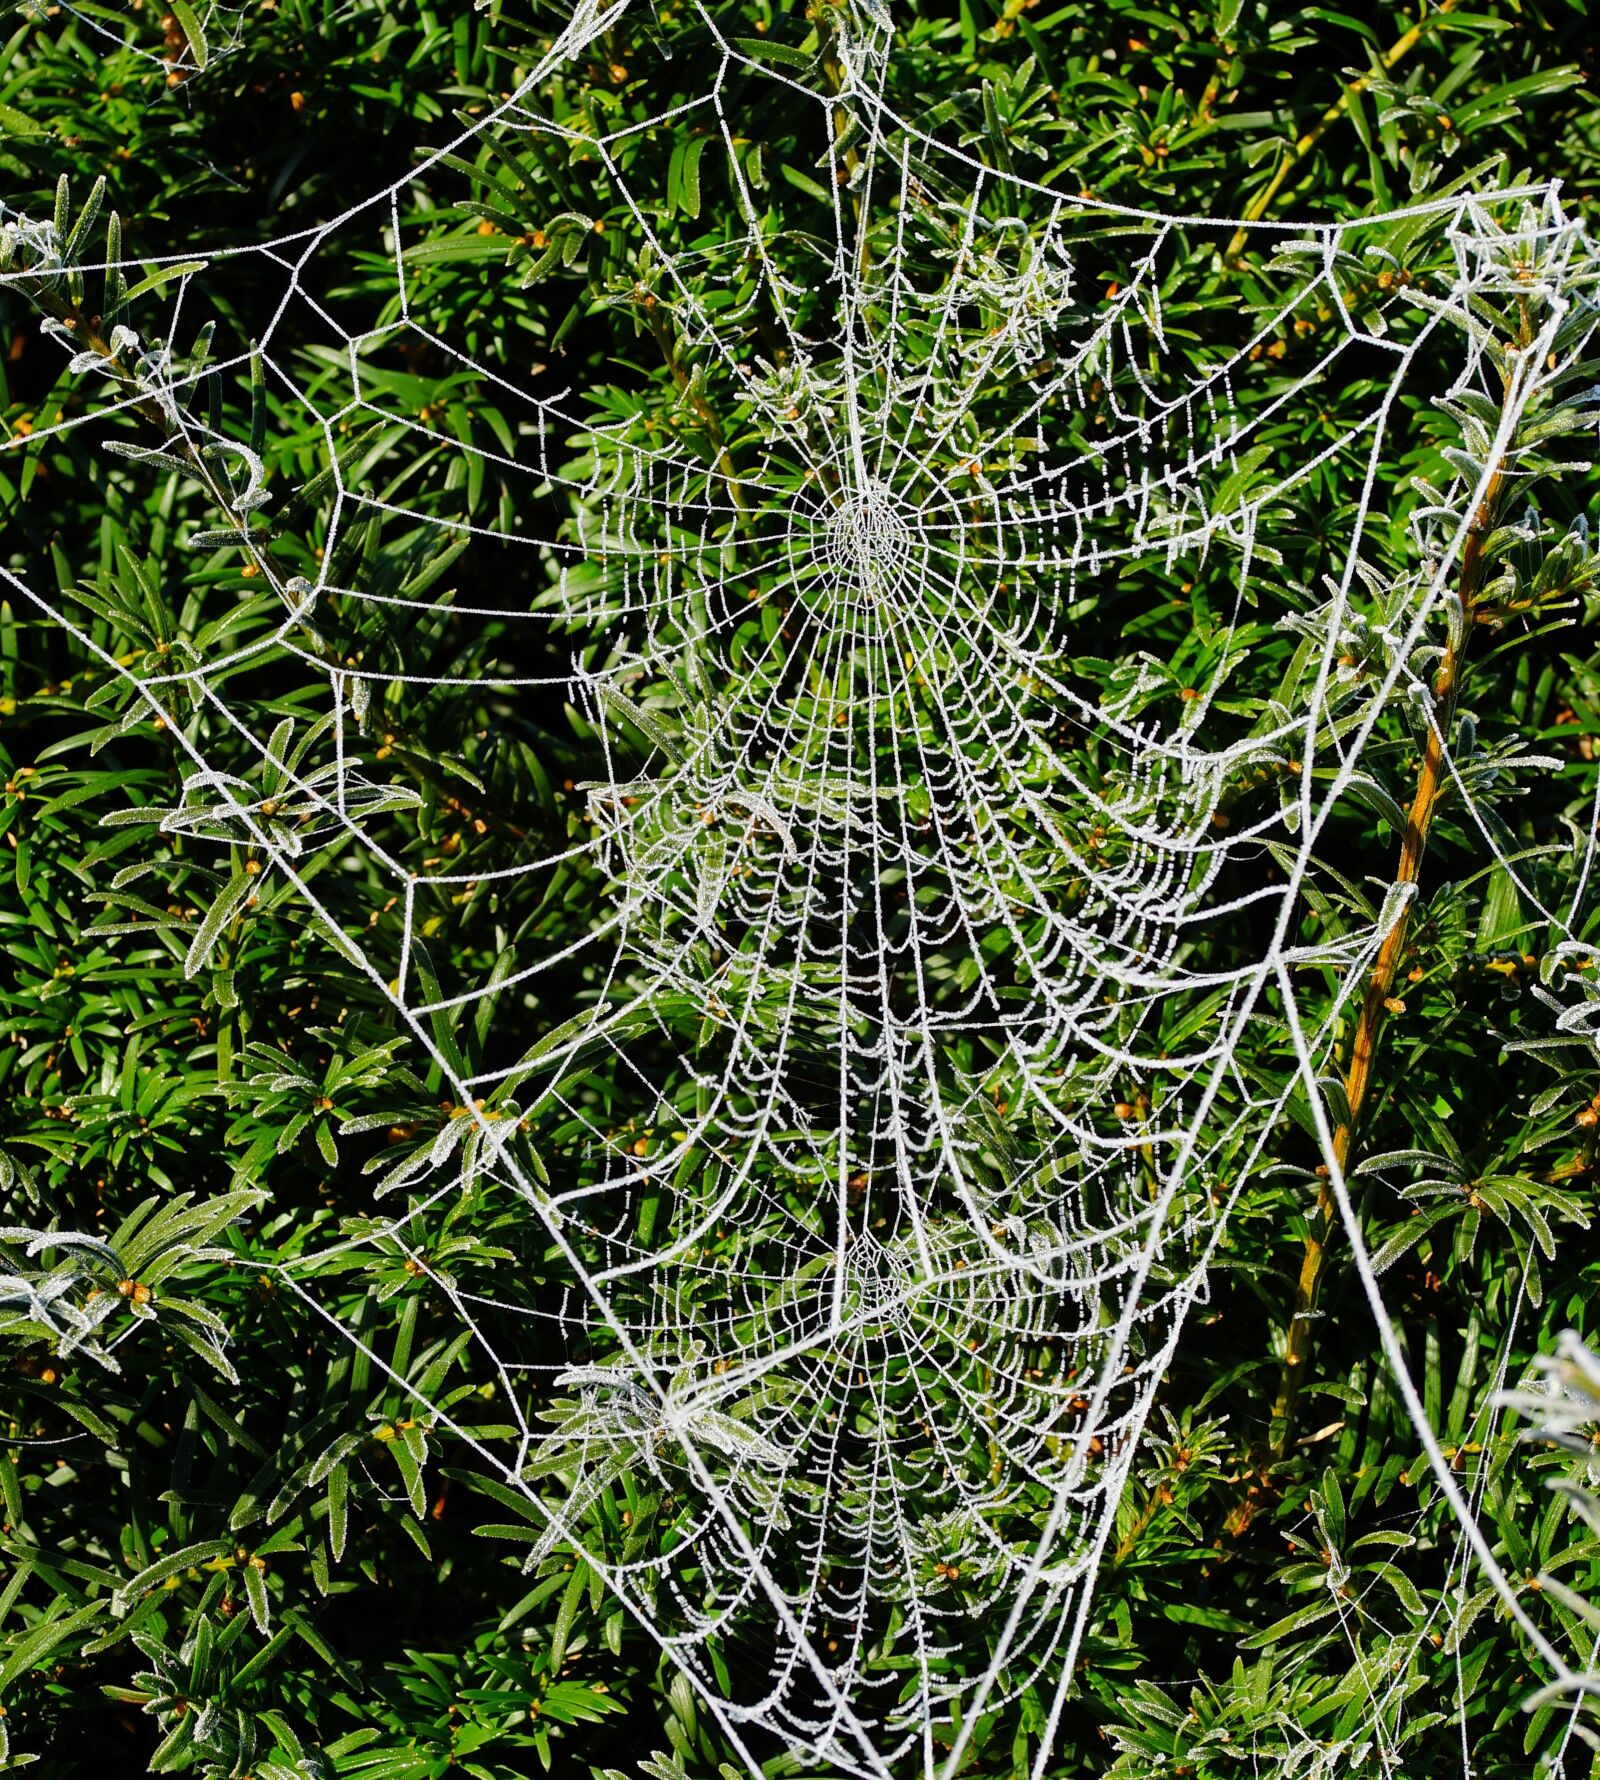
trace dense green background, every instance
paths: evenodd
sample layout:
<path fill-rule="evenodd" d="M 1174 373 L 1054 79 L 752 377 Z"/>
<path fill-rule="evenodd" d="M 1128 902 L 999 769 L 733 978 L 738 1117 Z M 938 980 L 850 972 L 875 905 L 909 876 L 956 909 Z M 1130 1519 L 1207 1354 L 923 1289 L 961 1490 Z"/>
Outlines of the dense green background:
<path fill-rule="evenodd" d="M 640 1633 L 559 1562 L 533 1581 L 473 1528 L 502 1514 L 475 1485 L 471 1446 L 428 1425 L 385 1367 L 486 1435 L 502 1421 L 494 1376 L 423 1274 L 377 1243 L 318 1273 L 318 1295 L 380 1363 L 349 1346 L 260 1266 L 360 1232 L 373 1207 L 366 1163 L 430 1144 L 449 1108 L 378 997 L 277 882 L 228 922 L 205 972 L 183 973 L 195 932 L 230 881 L 200 853 L 101 818 L 172 797 L 173 750 L 74 636 L 16 597 L 0 608 L 0 1147 L 6 1224 L 96 1233 L 156 1296 L 117 1311 L 119 1374 L 83 1354 L 62 1361 L 35 1325 L 7 1327 L 0 1688 L 13 1748 L 51 1776 L 162 1768 L 236 1777 L 319 1757 L 329 1773 L 403 1776 L 613 1768 L 710 1776 L 728 1754 Z M 1275 1458 L 1267 1418 L 1314 1185 L 1305 1135 L 1286 1124 L 1276 1173 L 1239 1205 L 1203 1332 L 1175 1365 L 1100 1594 L 1096 1631 L 1048 1773 L 1312 1773 L 1305 1742 L 1356 1738 L 1328 1771 L 1376 1771 L 1362 1662 L 1400 1673 L 1385 1732 L 1405 1774 L 1459 1769 L 1461 1695 L 1476 1775 L 1533 1773 L 1560 1726 L 1520 1710 L 1536 1675 L 1488 1606 L 1454 1650 L 1438 1612 L 1454 1530 L 1383 1376 L 1374 1332 L 1336 1249 L 1299 1438 Z M 1581 4 L 1404 10 L 894 2 L 902 36 L 889 96 L 908 112 L 991 85 L 991 102 L 948 112 L 973 149 L 1096 196 L 1188 214 L 1363 215 L 1459 177 L 1559 179 L 1582 208 L 1600 183 L 1599 32 Z M 77 208 L 101 173 L 130 257 L 248 244 L 309 225 L 407 169 L 517 81 L 561 21 L 557 7 L 267 3 L 209 17 L 205 70 L 154 5 L 40 9 L 18 20 L 0 55 L 0 197 L 43 217 L 65 173 Z M 1552 1566 L 1581 1586 L 1595 1561 L 1505 1416 L 1480 1415 L 1528 1255 L 1548 1229 L 1541 1304 L 1521 1309 L 1512 1374 L 1566 1326 L 1592 1331 L 1593 1057 L 1501 1052 L 1506 1040 L 1549 1037 L 1553 1016 L 1530 992 L 1549 938 L 1481 868 L 1469 826 L 1445 823 L 1425 871 L 1410 1017 L 1394 1030 L 1368 1150 L 1444 1149 L 1465 1181 L 1513 1183 L 1451 1210 L 1388 1274 L 1392 1303 L 1433 1416 L 1514 1578 Z M 179 548 L 208 512 L 194 480 L 112 458 L 88 428 L 0 454 L 2 560 L 126 663 L 248 640 L 278 617 L 229 552 Z M 475 359 L 547 364 L 552 385 L 617 380 L 640 415 L 671 401 L 674 369 L 602 296 L 618 276 L 600 231 L 575 232 L 561 166 L 527 157 L 507 228 L 457 209 L 467 187 L 444 172 L 406 188 L 430 325 Z M 594 740 L 555 700 L 437 691 L 387 714 L 391 768 L 421 800 L 393 829 L 405 857 L 494 864 L 575 829 Z M 1600 683 L 1587 565 L 1570 563 L 1478 650 L 1467 696 L 1486 749 L 1534 741 L 1566 764 L 1518 802 L 1487 774 L 1479 791 L 1529 847 L 1588 819 Z M 704 78 L 692 8 L 637 0 L 626 23 L 559 83 L 567 115 L 659 114 Z M 591 919 L 593 887 L 576 875 L 547 901 L 480 898 L 439 923 L 441 981 L 483 981 L 508 945 L 556 948 Z M 420 592 L 448 572 L 462 605 L 502 587 L 521 560 L 480 541 L 440 563 L 440 533 L 419 521 L 361 528 L 343 545 L 367 586 Z M 312 565 L 319 495 L 284 502 L 327 461 L 303 411 L 234 384 L 227 418 L 263 440 L 283 568 Z M 90 402 L 25 292 L 0 292 L 0 407 L 13 442 Z M 469 1286 L 511 1259 L 532 1279 L 545 1257 L 513 1200 L 486 1188 L 425 1221 L 427 1254 Z M 1253 237 L 1238 264 L 1196 245 L 1183 289 L 1197 354 L 1271 294 Z M 505 426 L 474 382 L 422 352 L 385 370 L 391 399 L 490 444 Z M 379 313 L 394 287 L 374 235 L 321 257 L 316 290 L 340 316 Z M 283 275 L 249 258 L 209 286 L 223 353 L 259 337 Z M 256 733 L 319 708 L 320 677 L 289 653 L 238 693 Z M 419 508 L 536 519 L 527 480 L 454 488 L 443 474 L 407 492 Z M 459 1057 L 515 1056 L 540 1023 L 508 1005 L 436 1033 Z M 1351 810 L 1327 864 L 1355 879 L 1392 873 L 1396 840 L 1370 810 Z M 1139 609 L 1139 582 L 1107 601 L 1105 627 L 1179 658 L 1191 617 Z M 1422 415 L 1380 493 L 1398 556 L 1411 469 L 1434 465 L 1445 432 Z M 346 929 L 388 944 L 372 882 L 324 869 L 318 883 Z M 720 10 L 798 46 L 827 42 L 830 18 L 754 1 Z M 1002 1776 L 1033 1756 L 1026 1722 L 975 1738 L 967 1772 Z M 342 387 L 310 324 L 279 336 L 313 401 Z M 674 229 L 692 225 L 670 134 L 641 153 L 636 189 L 676 189 Z M 440 630 L 437 671 L 471 677 L 495 639 Z M 1400 1228 L 1407 1202 L 1365 1189 L 1374 1247 Z M 1556 521 L 1593 507 L 1594 482 L 1570 476 L 1548 496 Z M 1342 1625 L 1324 1580 L 1336 1547 L 1356 1568 Z M 1572 857 L 1529 863 L 1554 896 L 1571 884 Z M 776 110 L 760 149 L 771 170 L 793 153 Z M 1409 748 L 1398 731 L 1385 758 L 1403 801 Z M 1283 664 L 1266 639 L 1252 686 L 1270 691 Z M 508 1318 L 496 1350 L 526 1355 L 528 1327 Z M 1526 1597 L 1559 1638 L 1571 1625 L 1535 1588 Z M 1309 584 L 1325 562 L 1313 538 L 1296 566 Z M 1286 1068 L 1274 1038 L 1251 1067 Z M 137 1576 L 130 1616 L 113 1592 Z"/>

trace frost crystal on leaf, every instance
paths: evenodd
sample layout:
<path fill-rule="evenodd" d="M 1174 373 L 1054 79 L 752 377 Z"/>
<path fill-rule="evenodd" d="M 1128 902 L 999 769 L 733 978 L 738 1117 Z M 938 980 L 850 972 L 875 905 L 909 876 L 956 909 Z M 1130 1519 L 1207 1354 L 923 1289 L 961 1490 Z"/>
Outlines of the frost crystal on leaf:
<path fill-rule="evenodd" d="M 111 359 L 167 425 L 166 452 L 214 491 L 221 528 L 195 545 L 241 550 L 283 608 L 269 644 L 151 653 L 123 673 L 164 723 L 180 696 L 228 721 L 235 687 L 271 646 L 326 672 L 323 711 L 258 738 L 258 776 L 214 770 L 195 741 L 172 805 L 125 816 L 202 847 L 254 850 L 193 931 L 185 968 L 198 972 L 247 901 L 281 885 L 321 909 L 313 863 L 337 839 L 368 846 L 391 878 L 393 920 L 341 933 L 451 1095 L 379 1185 L 438 1196 L 491 1174 L 546 1228 L 559 1309 L 513 1275 L 482 1305 L 439 1276 L 470 1328 L 489 1312 L 543 1318 L 550 1358 L 519 1406 L 505 1477 L 542 1516 L 529 1562 L 578 1551 L 706 1695 L 734 1738 L 760 1726 L 812 1763 L 870 1775 L 919 1750 L 929 1772 L 956 1773 L 981 1715 L 1027 1697 L 1049 1732 L 1067 1691 L 1154 1395 L 1292 1091 L 1343 1179 L 1328 1056 L 1410 888 L 1358 930 L 1302 947 L 1288 925 L 1333 804 L 1364 799 L 1401 833 L 1408 818 L 1362 763 L 1377 717 L 1405 703 L 1419 748 L 1437 723 L 1439 668 L 1461 624 L 1454 579 L 1483 503 L 1548 441 L 1507 445 L 1592 332 L 1593 249 L 1550 192 L 1450 197 L 1417 207 L 1407 225 L 1448 242 L 1454 276 L 1408 295 L 1378 222 L 1280 229 L 1275 312 L 1243 317 L 1231 347 L 1189 353 L 1173 320 L 1183 284 L 1236 225 L 1117 209 L 1036 181 L 956 127 L 930 133 L 887 106 L 888 8 L 838 7 L 820 58 L 766 56 L 703 13 L 710 56 L 692 163 L 670 197 L 631 178 L 631 123 L 589 136 L 547 106 L 549 83 L 624 7 L 581 6 L 534 73 L 447 152 L 530 137 L 572 153 L 572 209 L 516 250 L 574 257 L 601 233 L 627 268 L 602 305 L 608 325 L 657 341 L 673 376 L 656 408 L 560 393 L 428 331 L 426 293 L 441 257 L 395 222 L 402 181 L 296 244 L 295 292 L 326 235 L 370 231 L 395 261 L 395 305 L 352 334 L 306 303 L 344 380 L 336 418 L 314 408 L 272 337 L 254 345 L 264 375 L 327 431 L 325 564 L 346 526 L 408 509 L 408 470 L 434 458 L 555 494 L 547 535 L 495 534 L 526 561 L 526 582 L 489 613 L 457 606 L 429 570 L 382 588 L 274 559 L 274 490 L 259 448 L 196 416 L 203 363 L 123 329 L 70 362 L 92 392 Z M 507 876 L 585 879 L 595 910 L 583 942 L 554 956 L 510 938 L 494 979 L 442 980 L 430 942 L 486 883 L 440 848 L 422 877 L 385 853 L 381 821 L 418 807 L 383 764 L 405 754 L 448 779 L 416 723 L 470 627 L 490 617 L 514 630 L 485 685 L 569 698 L 605 772 L 575 786 L 571 836 L 525 833 Z M 1366 560 L 1367 458 L 1434 333 L 1456 341 L 1458 380 L 1423 394 L 1461 422 L 1454 474 L 1420 523 L 1414 574 L 1384 577 Z M 1164 577 L 1182 607 L 1192 564 L 1225 564 L 1231 595 L 1186 654 L 1096 633 L 1095 591 L 1125 574 Z M 404 353 L 424 350 L 516 401 L 518 437 L 476 444 L 402 401 Z M 582 980 L 534 1047 L 469 1076 L 447 1036 L 451 1014 Z M 1293 629 L 1310 716 L 1229 704 L 1242 631 L 1264 621 Z M 814 169 L 776 195 L 755 186 L 740 127 L 744 108 L 803 106 Z M 1311 506 L 1339 528 L 1334 570 L 1317 591 L 1282 584 L 1274 540 Z M 1270 1018 L 1299 1074 L 1271 1098 L 1234 1068 L 1241 1032 Z M 1 244 L 12 282 L 66 275 L 53 230 L 11 218 Z M 1282 430 L 1354 364 L 1372 381 L 1358 426 Z M 663 206 L 698 215 L 713 171 L 735 227 L 675 253 L 658 236 Z M 14 1312 L 79 1341 L 58 1282 L 18 1274 L 0 1283 Z M 1312 339 L 1269 403 L 1240 407 L 1235 389 L 1300 320 Z M 1296 1019 L 1295 971 L 1342 972 L 1344 1003 L 1309 1031 Z M 1481 755 L 1460 731 L 1442 738 L 1463 786 L 1541 762 Z M 365 656 L 340 644 L 341 614 L 370 603 L 392 621 Z M 1527 306 L 1527 337 L 1509 358 L 1483 310 L 1504 297 Z M 1196 967 L 1194 935 L 1242 914 L 1248 940 Z M 311 1091 L 256 1056 L 248 1093 Z M 1085 692 L 1084 658 L 1116 654 L 1103 697 Z M 1592 990 L 1561 1020 L 1588 1038 Z M 1242 786 L 1280 788 L 1237 820 Z"/>

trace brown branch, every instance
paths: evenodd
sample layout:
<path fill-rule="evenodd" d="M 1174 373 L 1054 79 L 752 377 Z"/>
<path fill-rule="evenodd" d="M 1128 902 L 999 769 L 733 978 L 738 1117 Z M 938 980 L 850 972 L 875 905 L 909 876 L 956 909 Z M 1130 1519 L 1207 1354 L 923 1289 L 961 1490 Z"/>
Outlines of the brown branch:
<path fill-rule="evenodd" d="M 1236 264 L 1247 240 L 1250 225 L 1263 217 L 1292 173 L 1317 145 L 1330 128 L 1344 116 L 1354 101 L 1377 77 L 1388 72 L 1421 41 L 1431 20 L 1452 11 L 1458 0 L 1440 0 L 1433 13 L 1426 13 L 1381 56 L 1374 71 L 1353 80 L 1310 130 L 1305 133 L 1284 155 L 1271 181 L 1245 210 L 1244 221 L 1231 238 L 1224 256 L 1225 264 Z"/>
<path fill-rule="evenodd" d="M 1197 105 L 1194 122 L 1197 127 L 1210 124 L 1213 120 L 1215 107 L 1220 97 L 1235 56 L 1225 47 L 1217 59 L 1212 73 Z"/>
<path fill-rule="evenodd" d="M 1172 1500 L 1172 1491 L 1163 1485 L 1152 1489 L 1112 1554 L 1111 1561 L 1113 1568 L 1120 1568 L 1132 1554 L 1154 1519 L 1159 1508 Z"/>
<path fill-rule="evenodd" d="M 1411 905 L 1409 901 L 1382 943 L 1362 1001 L 1343 1084 L 1349 1112 L 1333 1133 L 1331 1166 L 1326 1166 L 1307 1234 L 1272 1414 L 1274 1456 L 1281 1459 L 1287 1450 L 1298 1399 L 1312 1347 L 1312 1325 L 1337 1212 L 1332 1183 L 1334 1167 L 1342 1177 L 1347 1170 L 1360 1117 L 1368 1095 L 1385 1016 L 1390 1009 L 1397 970 L 1406 946 Z M 1503 459 L 1490 476 L 1471 523 L 1463 551 L 1456 592 L 1461 621 L 1454 641 L 1448 643 L 1432 687 L 1433 707 L 1394 877 L 1395 885 L 1416 885 L 1445 778 L 1446 738 L 1461 683 L 1465 654 L 1485 576 L 1484 541 L 1494 525 L 1507 486 Z M 1503 404 L 1511 400 L 1512 380 L 1507 377 Z"/>

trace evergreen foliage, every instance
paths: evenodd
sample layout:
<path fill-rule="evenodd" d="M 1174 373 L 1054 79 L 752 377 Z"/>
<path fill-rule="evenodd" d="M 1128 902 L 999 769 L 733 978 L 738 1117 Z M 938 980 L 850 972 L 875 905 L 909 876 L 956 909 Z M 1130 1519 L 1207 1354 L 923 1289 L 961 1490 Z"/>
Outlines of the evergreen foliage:
<path fill-rule="evenodd" d="M 447 1003 L 593 931 L 608 891 L 597 866 L 497 882 L 492 872 L 591 835 L 602 733 L 556 689 L 505 684 L 521 632 L 452 613 L 501 607 L 528 560 L 487 533 L 585 523 L 560 490 L 484 466 L 537 453 L 517 406 L 475 367 L 511 365 L 532 389 L 581 391 L 597 430 L 552 443 L 575 461 L 665 428 L 721 475 L 754 424 L 704 343 L 683 338 L 621 247 L 624 193 L 546 142 L 436 164 L 400 189 L 411 307 L 438 341 L 364 369 L 393 419 L 340 416 L 351 373 L 307 319 L 281 337 L 301 392 L 292 402 L 252 356 L 285 285 L 269 261 L 226 251 L 309 227 L 414 168 L 526 77 L 572 9 L 525 0 L 447 7 L 284 0 L 234 7 L 26 7 L 0 53 L 0 220 L 34 219 L 0 243 L 0 565 L 11 573 L 0 617 L 0 1322 L 4 1375 L 0 1748 L 41 1776 L 190 1771 L 212 1780 L 572 1773 L 703 1780 L 744 1767 L 660 1649 L 484 1455 L 516 1434 L 520 1376 L 552 1359 L 527 1308 L 570 1288 L 548 1234 L 483 1157 L 485 1137 L 373 980 L 220 804 L 194 791 L 175 733 L 204 738 L 363 956 L 394 958 L 404 917 L 370 854 L 317 826 L 248 736 L 313 774 L 327 738 L 327 666 L 356 680 L 374 765 L 361 817 L 410 872 L 462 878 L 418 899 L 413 968 L 439 986 L 428 1034 L 464 1077 L 525 1057 L 609 992 L 579 959 L 538 990 Z M 1418 599 L 1428 488 L 1512 465 L 1461 583 L 1461 626 L 1427 637 L 1456 765 L 1419 804 L 1428 750 L 1404 709 L 1389 709 L 1322 837 L 1297 917 L 1306 946 L 1373 924 L 1408 855 L 1420 883 L 1373 1003 L 1330 958 L 1302 966 L 1304 1006 L 1343 1007 L 1338 1075 L 1316 1113 L 1297 1090 L 1284 1010 L 1265 1009 L 1237 1050 L 1240 1081 L 1285 1105 L 1261 1161 L 1219 1153 L 1196 1190 L 1226 1190 L 1251 1167 L 1119 1509 L 1075 1688 L 1040 1771 L 1050 1777 L 1392 1774 L 1586 1772 L 1569 1695 L 1530 1700 L 1548 1678 L 1493 1590 L 1459 1555 L 1458 1526 L 1396 1389 L 1318 1158 L 1316 1119 L 1341 1132 L 1352 1197 L 1429 1419 L 1528 1615 L 1582 1669 L 1594 1648 L 1600 1557 L 1581 1447 L 1590 1424 L 1513 1394 L 1560 1345 L 1579 1411 L 1595 1329 L 1600 887 L 1593 879 L 1600 659 L 1593 361 L 1556 380 L 1508 441 L 1493 410 L 1406 393 L 1377 473 L 1361 587 L 1338 653 L 1353 698 Z M 1403 8 L 896 0 L 886 97 L 994 167 L 1177 216 L 1377 216 L 1453 186 L 1561 181 L 1581 220 L 1600 191 L 1596 24 L 1580 0 Z M 1241 737 L 1305 703 L 1348 523 L 1348 456 L 1311 484 L 1273 570 L 1295 614 L 1222 630 L 1228 571 L 1203 561 L 1085 583 L 1076 610 L 1085 698 L 1170 719 L 1230 650 L 1224 717 Z M 704 90 L 706 34 L 687 0 L 637 0 L 545 93 L 587 132 L 673 111 Z M 1285 283 L 1269 241 L 1247 227 L 1230 243 L 1177 231 L 1165 324 L 1200 364 L 1273 312 Z M 655 192 L 667 252 L 743 238 L 692 113 L 628 140 L 627 188 Z M 184 666 L 255 648 L 285 615 L 234 523 L 305 604 L 303 625 L 227 688 L 240 734 L 197 692 L 158 713 L 115 668 Z M 1346 288 L 1371 310 L 1449 277 L 1455 244 L 1405 220 L 1377 224 Z M 308 296 L 338 317 L 392 314 L 396 271 L 376 231 L 335 238 L 308 275 Z M 1264 455 L 1308 455 L 1357 425 L 1388 367 L 1352 358 L 1346 379 L 1264 425 Z M 840 8 L 717 0 L 728 31 L 808 67 L 828 60 Z M 750 183 L 799 207 L 829 203 L 794 116 L 774 104 L 743 149 Z M 1028 1697 L 972 1729 L 961 1773 L 1025 1775 L 1039 1758 L 1044 1709 Z M 1235 398 L 1265 411 L 1335 320 L 1309 309 L 1283 321 Z M 161 390 L 207 365 L 211 425 L 249 447 L 187 457 Z M 663 1494 L 640 1464 L 603 1533 L 622 1562 L 668 1530 Z M 1293 805 L 1298 762 L 1264 753 L 1223 790 L 1223 821 Z M 574 1180 L 591 1164 L 588 1124 L 542 1127 L 534 1170 Z M 659 685 L 613 713 L 645 754 L 683 715 Z M 1188 963 L 1226 968 L 1265 936 L 1219 916 Z M 387 501 L 328 531 L 334 457 Z M 619 1063 L 589 1062 L 595 1123 L 635 1116 Z M 171 291 L 204 245 L 207 332 L 172 320 Z M 1511 296 L 1478 316 L 1501 359 L 1541 318 Z M 768 606 L 741 633 L 753 680 L 771 672 L 784 614 Z M 515 596 L 557 614 L 541 672 L 581 627 L 542 582 Z M 531 1069 L 486 1095 L 485 1118 L 528 1119 Z M 1125 285 L 1140 246 L 1104 232 L 1092 275 Z M 319 573 L 402 603 L 308 602 Z M 484 448 L 471 460 L 416 450 L 414 423 Z M 801 284 L 812 252 L 798 226 L 779 238 Z M 425 655 L 425 687 L 375 677 Z M 1144 1117 L 1133 1081 L 1102 1122 Z M 755 1745 L 772 1776 L 803 1770 L 775 1745 Z M 1514 207 L 1501 218 L 1507 268 L 1523 248 Z M 1171 1008 L 1174 1051 L 1205 1010 Z M 432 1194 L 426 1172 L 449 1160 L 460 1189 Z M 1363 1022 L 1379 1062 L 1350 1072 Z M 697 1012 L 662 1004 L 665 1033 Z"/>

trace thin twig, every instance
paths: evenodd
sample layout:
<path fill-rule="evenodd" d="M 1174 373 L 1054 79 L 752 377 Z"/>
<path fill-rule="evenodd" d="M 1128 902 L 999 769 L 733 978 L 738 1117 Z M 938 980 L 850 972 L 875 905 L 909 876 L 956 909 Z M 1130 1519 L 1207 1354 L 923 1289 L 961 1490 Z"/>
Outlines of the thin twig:
<path fill-rule="evenodd" d="M 1416 886 L 1429 834 L 1445 782 L 1446 739 L 1460 687 L 1466 649 L 1485 576 L 1484 541 L 1494 526 L 1507 487 L 1503 456 L 1487 482 L 1464 545 L 1456 593 L 1462 619 L 1455 641 L 1448 643 L 1432 687 L 1433 707 L 1394 878 L 1395 885 Z M 1272 1415 L 1274 1456 L 1281 1459 L 1289 1445 L 1296 1406 L 1312 1345 L 1312 1324 L 1337 1213 L 1330 1168 L 1326 1167 L 1307 1234 Z M 1358 1122 L 1369 1092 L 1376 1053 L 1399 963 L 1406 949 L 1411 905 L 1409 901 L 1382 943 L 1362 1001 L 1343 1084 L 1349 1112 L 1333 1133 L 1332 1164 L 1342 1176 L 1348 1168 Z M 1515 381 L 1507 377 L 1502 403 L 1510 403 Z"/>
<path fill-rule="evenodd" d="M 1353 80 L 1313 127 L 1287 151 L 1270 182 L 1245 210 L 1245 220 L 1230 240 L 1224 258 L 1228 265 L 1236 264 L 1247 240 L 1250 225 L 1263 217 L 1290 176 L 1333 125 L 1343 117 L 1357 97 L 1379 76 L 1388 72 L 1421 41 L 1429 24 L 1435 19 L 1453 10 L 1458 0 L 1441 0 L 1431 13 L 1426 13 L 1381 56 L 1374 71 Z"/>

